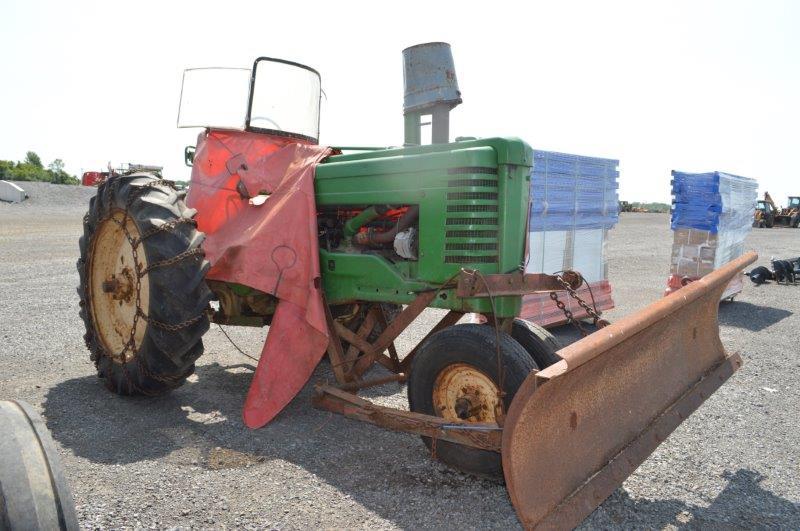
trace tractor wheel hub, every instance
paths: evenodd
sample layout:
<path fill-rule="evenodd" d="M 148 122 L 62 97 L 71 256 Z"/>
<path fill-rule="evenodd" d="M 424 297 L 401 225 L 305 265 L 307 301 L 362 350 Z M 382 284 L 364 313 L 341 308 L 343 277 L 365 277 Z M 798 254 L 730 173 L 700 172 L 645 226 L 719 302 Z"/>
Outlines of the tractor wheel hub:
<path fill-rule="evenodd" d="M 441 416 L 448 420 L 460 420 L 474 422 L 496 422 L 496 412 L 499 401 L 498 387 L 488 375 L 473 366 L 463 363 L 457 363 L 448 366 L 439 373 L 434 384 L 433 393 L 433 400 L 434 406 Z"/>

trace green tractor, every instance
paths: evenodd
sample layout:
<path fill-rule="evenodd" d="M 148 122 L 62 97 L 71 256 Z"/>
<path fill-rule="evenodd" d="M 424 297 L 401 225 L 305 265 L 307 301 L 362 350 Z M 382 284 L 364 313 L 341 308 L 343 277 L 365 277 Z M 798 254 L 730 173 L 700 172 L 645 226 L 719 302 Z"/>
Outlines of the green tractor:
<path fill-rule="evenodd" d="M 139 172 L 114 177 L 101 185 L 86 215 L 79 262 L 81 314 L 86 324 L 86 341 L 100 374 L 112 392 L 157 395 L 181 385 L 194 370 L 209 323 L 271 327 L 245 406 L 245 423 L 255 428 L 271 420 L 306 382 L 325 352 L 337 383 L 315 385 L 314 406 L 390 429 L 420 435 L 434 456 L 447 464 L 478 475 L 504 475 L 515 508 L 524 525 L 575 526 L 625 479 L 665 437 L 740 366 L 740 357 L 725 352 L 718 337 L 717 303 L 728 281 L 756 257 L 749 254 L 643 310 L 562 349 L 548 331 L 518 318 L 522 295 L 533 292 L 572 293 L 582 283 L 579 273 L 525 274 L 532 149 L 519 138 L 459 138 L 450 143 L 449 112 L 462 101 L 448 44 L 430 43 L 405 49 L 404 145 L 384 148 L 318 146 L 320 76 L 314 69 L 288 61 L 260 57 L 251 69 L 196 69 L 185 72 L 179 124 L 203 127 L 196 147 L 187 148 L 186 158 L 193 166 L 188 195 L 157 176 Z M 436 327 L 410 352 L 397 352 L 395 338 L 428 307 L 444 310 Z M 408 385 L 409 410 L 380 406 L 357 395 L 361 389 L 394 381 Z M 483 314 L 487 324 L 457 324 L 468 313 Z M 422 146 L 423 131 L 430 118 L 432 143 Z"/>

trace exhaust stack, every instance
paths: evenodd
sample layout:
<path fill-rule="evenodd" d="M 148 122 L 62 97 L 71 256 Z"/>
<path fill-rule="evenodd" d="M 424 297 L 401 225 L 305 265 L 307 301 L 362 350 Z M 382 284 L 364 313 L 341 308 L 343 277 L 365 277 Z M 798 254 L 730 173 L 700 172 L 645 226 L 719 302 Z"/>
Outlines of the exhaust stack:
<path fill-rule="evenodd" d="M 432 42 L 413 46 L 403 50 L 404 74 L 404 93 L 405 145 L 421 145 L 421 136 L 422 116 L 431 115 L 432 143 L 449 143 L 449 111 L 463 101 L 458 86 L 450 44 L 441 42 Z"/>

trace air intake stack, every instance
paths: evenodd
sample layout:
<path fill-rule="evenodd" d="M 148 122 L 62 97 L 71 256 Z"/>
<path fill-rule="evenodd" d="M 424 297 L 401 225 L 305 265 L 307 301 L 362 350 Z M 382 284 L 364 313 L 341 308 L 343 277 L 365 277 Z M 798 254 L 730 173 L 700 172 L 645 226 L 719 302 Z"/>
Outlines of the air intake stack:
<path fill-rule="evenodd" d="M 432 42 L 413 46 L 403 50 L 404 72 L 404 99 L 405 145 L 421 145 L 421 136 L 422 116 L 431 115 L 432 143 L 449 143 L 449 111 L 463 101 L 458 86 L 450 44 L 441 42 Z"/>

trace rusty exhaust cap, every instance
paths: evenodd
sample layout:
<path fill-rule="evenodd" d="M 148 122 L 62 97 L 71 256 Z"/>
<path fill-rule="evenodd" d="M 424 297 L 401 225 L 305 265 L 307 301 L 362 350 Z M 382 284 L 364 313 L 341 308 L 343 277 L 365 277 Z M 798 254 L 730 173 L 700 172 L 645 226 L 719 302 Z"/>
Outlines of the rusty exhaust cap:
<path fill-rule="evenodd" d="M 756 253 L 748 253 L 636 313 L 622 319 L 559 351 L 562 361 L 528 377 L 515 396 L 504 425 L 502 445 L 503 467 L 508 491 L 520 521 L 527 528 L 573 528 L 598 506 L 643 462 L 668 435 L 741 366 L 741 357 L 726 353 L 720 341 L 717 314 L 720 297 L 729 281 L 757 258 Z"/>

